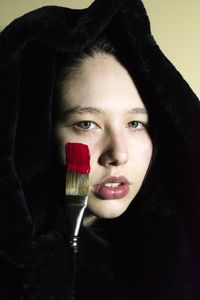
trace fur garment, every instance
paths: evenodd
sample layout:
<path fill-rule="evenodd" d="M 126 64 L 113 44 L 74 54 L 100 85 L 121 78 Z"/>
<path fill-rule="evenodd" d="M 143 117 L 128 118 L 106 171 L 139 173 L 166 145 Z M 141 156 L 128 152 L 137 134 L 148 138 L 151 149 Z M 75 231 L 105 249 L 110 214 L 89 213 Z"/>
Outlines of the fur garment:
<path fill-rule="evenodd" d="M 128 209 L 121 217 L 111 220 L 99 220 L 90 228 L 81 227 L 80 240 L 80 251 L 77 262 L 76 300 L 200 300 L 200 247 L 199 234 L 200 222 L 199 185 L 200 155 L 200 105 L 197 98 L 183 78 L 162 52 L 151 34 L 149 20 L 141 0 L 96 0 L 88 9 L 76 10 L 53 6 L 44 7 L 31 12 L 15 20 L 1 32 L 0 37 L 0 300 L 66 300 L 69 259 L 69 251 L 66 243 L 67 229 L 62 199 L 58 190 L 54 170 L 52 131 L 53 107 L 57 61 L 62 54 L 70 58 L 73 54 L 91 46 L 102 35 L 106 35 L 118 49 L 119 59 L 132 77 L 147 108 L 154 131 L 154 138 L 157 154 L 143 187 Z"/>

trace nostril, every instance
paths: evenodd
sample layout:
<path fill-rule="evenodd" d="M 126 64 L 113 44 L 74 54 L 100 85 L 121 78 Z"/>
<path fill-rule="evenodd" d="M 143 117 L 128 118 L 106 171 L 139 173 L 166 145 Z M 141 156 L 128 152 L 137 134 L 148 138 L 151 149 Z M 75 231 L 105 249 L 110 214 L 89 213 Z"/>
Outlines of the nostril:
<path fill-rule="evenodd" d="M 120 164 L 120 162 L 116 160 L 112 160 L 114 161 L 111 161 L 107 164 L 114 166 L 119 166 Z"/>
<path fill-rule="evenodd" d="M 124 164 L 128 161 L 128 153 L 127 149 L 126 144 L 123 138 L 120 134 L 116 135 L 112 134 L 114 135 L 109 135 L 109 140 L 106 141 L 106 145 L 103 152 L 101 154 L 99 158 L 99 163 L 104 166 L 109 167 L 117 167 Z"/>

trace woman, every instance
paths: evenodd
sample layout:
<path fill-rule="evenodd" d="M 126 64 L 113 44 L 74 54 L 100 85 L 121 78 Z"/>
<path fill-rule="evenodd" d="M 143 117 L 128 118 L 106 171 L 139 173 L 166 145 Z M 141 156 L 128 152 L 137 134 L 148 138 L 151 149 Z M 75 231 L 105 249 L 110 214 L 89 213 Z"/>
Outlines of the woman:
<path fill-rule="evenodd" d="M 113 47 L 102 38 L 92 49 L 76 59 L 73 63 L 70 60 L 70 68 L 63 62 L 64 68 L 62 76 L 58 76 L 57 97 L 58 108 L 55 120 L 55 133 L 56 143 L 60 153 L 61 159 L 61 163 L 65 165 L 65 144 L 68 142 L 80 142 L 88 145 L 90 150 L 91 160 L 90 184 L 88 210 L 92 212 L 91 216 L 87 215 L 88 223 L 96 218 L 94 217 L 107 218 L 115 218 L 119 216 L 126 210 L 130 203 L 134 198 L 141 186 L 150 163 L 152 154 L 152 143 L 147 130 L 148 124 L 148 113 L 131 77 L 123 66 L 119 62 L 112 53 L 114 52 Z M 118 201 L 99 201 L 99 199 L 110 200 L 114 200 L 118 199 Z M 105 51 L 109 48 L 109 52 Z"/>
<path fill-rule="evenodd" d="M 46 7 L 25 15 L 6 28 L 0 36 L 1 66 L 1 114 L 0 118 L 1 170 L 1 228 L 0 234 L 1 264 L 0 273 L 1 277 L 0 290 L 2 299 L 66 299 L 68 291 L 69 252 L 66 237 L 68 232 L 63 200 L 64 162 L 63 148 L 66 142 L 82 142 L 88 144 L 91 154 L 91 169 L 88 207 L 80 234 L 80 249 L 77 260 L 77 270 L 75 287 L 76 299 L 182 299 L 198 299 L 199 249 L 198 234 L 199 216 L 197 173 L 199 169 L 199 102 L 185 81 L 161 52 L 151 35 L 147 16 L 141 1 L 99 1 L 94 2 L 88 9 L 76 11 L 58 7 Z M 122 184 L 129 187 L 118 198 L 116 191 Z"/>

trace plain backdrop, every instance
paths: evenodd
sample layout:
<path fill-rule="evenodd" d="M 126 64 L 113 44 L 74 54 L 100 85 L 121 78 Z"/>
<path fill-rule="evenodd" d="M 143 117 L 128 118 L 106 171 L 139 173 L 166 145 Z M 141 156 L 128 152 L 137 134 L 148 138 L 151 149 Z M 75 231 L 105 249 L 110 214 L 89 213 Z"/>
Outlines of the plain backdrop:
<path fill-rule="evenodd" d="M 161 49 L 181 73 L 186 80 L 200 99 L 200 16 L 200 0 L 149 0 L 143 0 L 145 6 L 151 22 L 152 31 L 155 38 Z M 14 19 L 29 11 L 45 5 L 56 5 L 69 7 L 78 9 L 88 7 L 94 0 L 0 0 L 0 30 L 1 30 Z"/>

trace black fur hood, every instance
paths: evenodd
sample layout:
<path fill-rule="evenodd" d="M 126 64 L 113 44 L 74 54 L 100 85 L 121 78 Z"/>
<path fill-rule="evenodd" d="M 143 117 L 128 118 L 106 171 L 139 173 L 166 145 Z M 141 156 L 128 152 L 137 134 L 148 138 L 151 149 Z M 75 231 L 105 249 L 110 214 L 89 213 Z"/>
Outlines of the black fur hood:
<path fill-rule="evenodd" d="M 179 73 L 160 50 L 151 33 L 149 20 L 141 0 L 96 0 L 88 9 L 76 10 L 53 6 L 43 7 L 18 18 L 3 30 L 0 35 L 0 270 L 0 291 L 2 299 L 54 299 L 65 300 L 67 263 L 67 249 L 65 243 L 65 218 L 63 214 L 62 205 L 56 198 L 54 190 L 52 132 L 52 111 L 54 96 L 57 58 L 63 54 L 68 56 L 90 46 L 102 35 L 107 35 L 118 50 L 119 58 L 131 75 L 148 110 L 152 124 L 157 152 L 156 158 L 144 186 L 126 213 L 116 221 L 101 221 L 92 229 L 82 229 L 83 246 L 80 254 L 83 258 L 80 263 L 79 299 L 166 299 L 197 300 L 200 271 L 200 252 L 199 231 L 200 225 L 199 184 L 197 180 L 200 168 L 200 105 L 198 99 Z M 120 267 L 115 271 L 108 259 L 112 248 Z M 134 245 L 122 250 L 120 244 L 125 244 L 125 239 L 132 240 Z M 119 273 L 119 269 L 126 275 L 121 283 Z M 119 280 L 121 289 L 115 285 Z M 128 267 L 131 263 L 132 274 Z M 126 287 L 126 279 L 130 281 Z"/>

